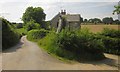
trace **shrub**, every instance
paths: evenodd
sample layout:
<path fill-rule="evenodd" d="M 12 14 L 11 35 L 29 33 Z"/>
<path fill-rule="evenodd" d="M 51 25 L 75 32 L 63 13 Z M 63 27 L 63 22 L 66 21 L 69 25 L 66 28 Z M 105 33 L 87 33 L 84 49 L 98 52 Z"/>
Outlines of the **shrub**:
<path fill-rule="evenodd" d="M 34 20 L 29 21 L 25 26 L 25 28 L 28 32 L 29 31 L 33 29 L 40 29 L 40 27 L 41 29 L 40 24 L 34 22 Z"/>
<path fill-rule="evenodd" d="M 10 22 L 9 22 L 6 20 L 2 18 L 0 18 L 0 19 L 2 22 L 2 49 L 4 50 L 8 48 L 13 46 L 18 43 L 20 38 L 20 33 L 19 35 L 11 25 Z"/>
<path fill-rule="evenodd" d="M 17 29 L 22 28 L 23 28 L 23 24 L 21 23 L 17 23 L 16 26 Z"/>
<path fill-rule="evenodd" d="M 65 58 L 70 59 L 81 60 L 79 59 L 90 60 L 97 60 L 105 58 L 103 54 L 102 50 L 104 47 L 101 40 L 98 40 L 93 37 L 94 34 L 91 33 L 86 30 L 83 30 L 75 32 L 69 32 L 64 30 L 60 33 L 58 34 L 51 32 L 53 33 L 48 34 L 45 38 L 41 39 L 38 43 L 39 45 L 44 47 L 48 52 L 52 53 Z"/>
<path fill-rule="evenodd" d="M 103 28 L 105 29 L 101 32 L 101 35 L 108 36 L 114 38 L 120 38 L 120 30 L 111 29 L 107 28 Z"/>
<path fill-rule="evenodd" d="M 120 46 L 119 42 L 120 44 L 120 39 L 116 38 L 104 37 L 103 36 L 102 40 L 104 44 L 105 47 L 104 52 L 111 53 L 112 54 L 116 54 L 120 55 Z"/>
<path fill-rule="evenodd" d="M 105 28 L 100 34 L 95 35 L 95 38 L 98 39 L 102 40 L 103 43 L 105 48 L 104 47 L 104 52 L 113 54 L 120 55 L 120 43 L 119 45 L 120 41 L 120 30 L 117 30 Z"/>
<path fill-rule="evenodd" d="M 47 30 L 42 29 L 40 30 L 33 30 L 29 31 L 27 35 L 27 39 L 31 41 L 36 41 L 44 37 L 44 35 L 45 37 L 48 32 Z"/>
<path fill-rule="evenodd" d="M 27 31 L 28 32 L 25 28 L 20 28 L 15 30 L 22 36 L 27 35 Z"/>
<path fill-rule="evenodd" d="M 58 39 L 58 34 L 57 34 L 54 32 L 50 32 L 46 37 L 41 39 L 38 41 L 38 45 L 41 46 L 46 50 L 47 50 L 48 53 L 51 53 L 56 55 L 62 57 L 69 59 L 73 59 L 74 58 L 73 53 L 70 52 L 66 50 L 59 47 L 58 43 L 59 37 Z"/>

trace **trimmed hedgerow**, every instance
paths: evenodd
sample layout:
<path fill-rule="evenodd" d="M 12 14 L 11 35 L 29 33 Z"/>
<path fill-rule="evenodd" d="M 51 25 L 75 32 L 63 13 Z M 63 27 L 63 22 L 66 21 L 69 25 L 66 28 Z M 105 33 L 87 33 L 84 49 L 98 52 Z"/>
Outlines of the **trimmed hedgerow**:
<path fill-rule="evenodd" d="M 8 49 L 9 48 L 15 45 L 19 42 L 20 36 L 21 35 L 17 33 L 16 30 L 15 30 L 10 22 L 2 18 L 0 18 L 0 20 L 2 23 L 2 50 Z"/>
<path fill-rule="evenodd" d="M 42 29 L 40 30 L 33 30 L 29 31 L 27 35 L 27 39 L 31 41 L 37 41 L 42 38 L 45 37 L 48 32 L 47 30 Z"/>

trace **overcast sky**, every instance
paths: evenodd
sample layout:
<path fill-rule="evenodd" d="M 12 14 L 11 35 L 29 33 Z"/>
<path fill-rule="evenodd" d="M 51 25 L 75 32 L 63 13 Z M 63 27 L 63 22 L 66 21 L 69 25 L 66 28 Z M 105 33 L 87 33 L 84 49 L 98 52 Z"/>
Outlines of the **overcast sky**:
<path fill-rule="evenodd" d="M 59 12 L 60 12 L 61 9 L 66 9 L 67 13 L 74 14 L 72 13 L 82 14 L 80 15 L 84 18 L 90 19 L 91 18 L 101 18 L 101 19 L 105 17 L 113 17 L 115 19 L 119 18 L 116 16 L 118 15 L 112 15 L 112 11 L 114 10 L 114 5 L 117 5 L 119 0 L 26 0 L 28 1 L 24 0 L 19 0 L 21 1 L 15 0 L 0 0 L 0 16 L 1 16 L 7 19 L 12 22 L 21 22 L 21 19 L 20 19 L 25 11 L 26 8 L 30 6 L 37 7 L 41 7 L 43 8 L 45 13 L 46 13 L 46 20 L 50 20 Z"/>

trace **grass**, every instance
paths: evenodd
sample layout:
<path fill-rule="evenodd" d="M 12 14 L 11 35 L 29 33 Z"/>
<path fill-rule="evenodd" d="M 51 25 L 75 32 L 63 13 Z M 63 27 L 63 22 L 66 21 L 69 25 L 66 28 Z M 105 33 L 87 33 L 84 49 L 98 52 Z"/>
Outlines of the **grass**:
<path fill-rule="evenodd" d="M 44 48 L 45 47 L 38 44 L 39 48 L 43 49 L 45 51 L 49 54 L 57 59 L 62 61 L 63 62 L 72 64 L 73 63 L 77 61 L 66 59 L 68 58 L 61 57 L 53 53 L 51 53 L 47 50 Z M 36 41 L 36 43 L 37 43 L 37 42 Z"/>
<path fill-rule="evenodd" d="M 89 29 L 90 31 L 94 33 L 101 32 L 104 28 L 108 28 L 118 30 L 118 26 L 120 26 L 120 25 L 104 25 L 100 24 L 102 25 L 81 25 L 81 28 L 85 28 L 85 27 Z"/>

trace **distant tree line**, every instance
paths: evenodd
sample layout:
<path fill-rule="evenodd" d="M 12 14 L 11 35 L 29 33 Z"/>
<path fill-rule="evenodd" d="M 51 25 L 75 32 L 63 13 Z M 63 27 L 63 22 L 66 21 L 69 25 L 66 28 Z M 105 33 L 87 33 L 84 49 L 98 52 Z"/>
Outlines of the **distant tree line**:
<path fill-rule="evenodd" d="M 102 23 L 105 24 L 120 24 L 120 21 L 118 19 L 114 20 L 113 19 L 112 17 L 106 17 L 102 19 L 102 20 L 98 18 L 85 19 L 84 19 L 82 23 L 87 24 L 87 23 L 98 24 Z"/>

